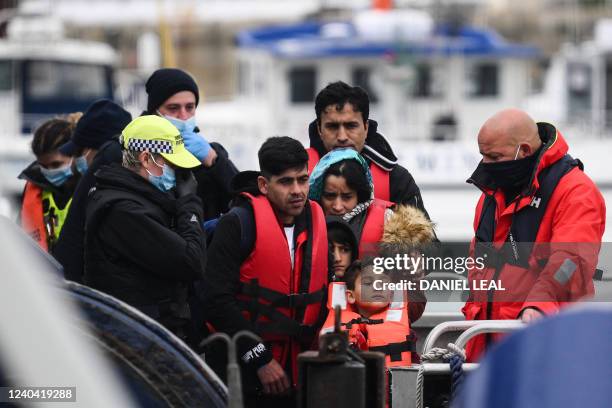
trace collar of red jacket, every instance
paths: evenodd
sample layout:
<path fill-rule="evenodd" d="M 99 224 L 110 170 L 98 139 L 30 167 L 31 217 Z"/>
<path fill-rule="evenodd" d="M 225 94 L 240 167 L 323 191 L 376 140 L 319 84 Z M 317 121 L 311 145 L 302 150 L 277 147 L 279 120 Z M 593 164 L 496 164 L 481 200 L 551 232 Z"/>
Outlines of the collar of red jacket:
<path fill-rule="evenodd" d="M 537 123 L 539 135 L 543 143 L 543 147 L 539 152 L 539 156 L 536 160 L 534 170 L 531 176 L 530 181 L 521 194 L 525 198 L 532 197 L 539 188 L 539 182 L 538 177 L 541 171 L 559 160 L 567 153 L 569 148 L 567 143 L 559 131 L 553 125 L 542 122 Z M 467 182 L 475 185 L 487 194 L 493 194 L 497 189 L 495 184 L 481 168 L 482 160 L 472 175 Z"/>

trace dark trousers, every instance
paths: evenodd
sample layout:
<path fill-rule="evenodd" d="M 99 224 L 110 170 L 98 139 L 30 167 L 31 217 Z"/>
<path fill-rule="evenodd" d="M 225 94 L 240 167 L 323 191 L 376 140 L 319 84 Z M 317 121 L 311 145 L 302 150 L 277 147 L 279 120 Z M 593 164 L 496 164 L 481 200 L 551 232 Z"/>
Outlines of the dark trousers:
<path fill-rule="evenodd" d="M 244 398 L 245 408 L 293 408 L 297 406 L 297 402 L 295 396 L 295 392 L 291 393 L 293 394 L 287 395 L 278 396 L 258 395 L 245 395 Z"/>

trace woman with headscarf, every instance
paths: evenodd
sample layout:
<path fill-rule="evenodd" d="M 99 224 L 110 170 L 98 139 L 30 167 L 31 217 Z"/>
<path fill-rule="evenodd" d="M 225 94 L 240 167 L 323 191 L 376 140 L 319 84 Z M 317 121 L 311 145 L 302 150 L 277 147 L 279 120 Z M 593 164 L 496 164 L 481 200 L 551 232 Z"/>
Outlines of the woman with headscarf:
<path fill-rule="evenodd" d="M 326 216 L 339 216 L 352 227 L 359 242 L 359 251 L 361 255 L 375 251 L 383 235 L 385 219 L 391 216 L 393 203 L 380 199 L 374 198 L 372 178 L 369 167 L 363 157 L 356 150 L 348 149 L 335 149 L 323 156 L 311 173 L 310 180 L 309 198 L 318 202 L 321 206 Z"/>
<path fill-rule="evenodd" d="M 397 253 L 409 253 L 419 246 L 436 240 L 433 224 L 421 210 L 407 205 L 399 205 L 383 200 L 374 198 L 372 179 L 368 165 L 361 155 L 352 149 L 335 149 L 323 156 L 311 173 L 310 180 L 309 198 L 318 202 L 321 206 L 326 216 L 337 216 L 350 225 L 359 241 L 359 257 L 370 255 L 392 256 Z M 411 322 L 418 320 L 424 311 L 426 299 L 422 291 L 417 290 L 410 293 L 409 316 Z M 420 270 L 414 278 L 419 279 L 424 271 Z"/>

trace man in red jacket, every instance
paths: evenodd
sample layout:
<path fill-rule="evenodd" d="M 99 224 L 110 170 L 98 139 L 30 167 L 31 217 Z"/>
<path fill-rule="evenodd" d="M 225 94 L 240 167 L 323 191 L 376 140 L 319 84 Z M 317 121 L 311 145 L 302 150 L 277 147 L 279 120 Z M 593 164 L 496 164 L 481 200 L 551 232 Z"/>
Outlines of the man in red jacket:
<path fill-rule="evenodd" d="M 605 225 L 605 201 L 592 180 L 583 171 L 582 163 L 568 155 L 568 145 L 556 128 L 548 123 L 536 123 L 524 112 L 514 109 L 499 112 L 485 122 L 478 135 L 479 149 L 483 159 L 468 181 L 483 191 L 477 205 L 474 220 L 475 236 L 472 243 L 473 255 L 485 259 L 485 268 L 471 269 L 469 273 L 470 287 L 485 285 L 488 290 L 473 290 L 463 309 L 466 319 L 519 319 L 529 322 L 556 311 L 565 303 L 576 301 L 594 294 L 592 278 L 595 271 Z M 468 360 L 473 361 L 482 353 L 493 336 L 481 335 L 467 345 Z M 502 282 L 497 288 L 490 288 L 487 282 Z"/>

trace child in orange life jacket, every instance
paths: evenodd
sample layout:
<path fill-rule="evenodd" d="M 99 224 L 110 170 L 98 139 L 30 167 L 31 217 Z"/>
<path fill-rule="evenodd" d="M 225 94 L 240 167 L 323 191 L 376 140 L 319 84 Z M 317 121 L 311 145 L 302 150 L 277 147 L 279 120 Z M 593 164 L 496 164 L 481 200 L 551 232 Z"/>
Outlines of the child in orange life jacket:
<path fill-rule="evenodd" d="M 329 304 L 330 312 L 321 332 L 322 334 L 333 330 L 334 322 L 333 308 L 338 304 L 341 308 L 341 327 L 349 332 L 349 341 L 353 347 L 361 350 L 378 351 L 386 354 L 386 367 L 397 366 L 410 366 L 412 361 L 411 353 L 415 351 L 415 342 L 411 334 L 407 303 L 404 291 L 392 291 L 387 288 L 391 278 L 384 272 L 380 274 L 374 272 L 373 258 L 368 258 L 363 261 L 354 261 L 344 275 L 345 282 L 335 282 L 330 285 Z"/>

